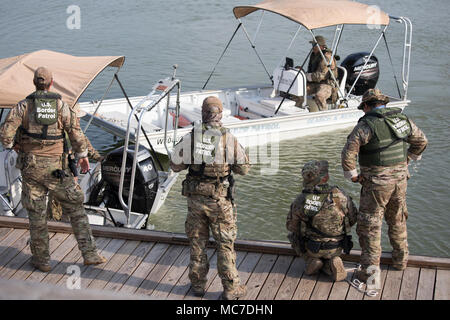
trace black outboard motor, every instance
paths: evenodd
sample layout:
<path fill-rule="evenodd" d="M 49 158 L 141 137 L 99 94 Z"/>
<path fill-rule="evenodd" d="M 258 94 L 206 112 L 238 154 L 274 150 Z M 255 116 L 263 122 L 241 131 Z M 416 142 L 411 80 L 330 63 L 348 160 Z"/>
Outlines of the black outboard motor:
<path fill-rule="evenodd" d="M 352 93 L 356 95 L 363 95 L 366 90 L 370 89 L 375 87 L 379 77 L 379 65 L 378 60 L 376 56 L 372 55 L 360 77 L 357 82 Z M 369 52 L 360 52 L 348 55 L 340 65 L 347 70 L 347 74 L 346 87 L 347 91 L 350 89 L 367 60 L 370 54 Z"/>
<path fill-rule="evenodd" d="M 153 204 L 158 188 L 158 174 L 152 157 L 148 149 L 140 145 L 137 157 L 137 164 L 135 178 L 132 207 L 131 211 L 145 214 L 149 214 Z M 118 196 L 120 178 L 123 152 L 123 146 L 110 152 L 101 163 L 102 180 L 91 193 L 88 204 L 98 206 L 103 202 L 109 208 L 122 209 Z M 127 155 L 123 188 L 123 201 L 128 204 L 128 198 L 134 152 L 134 146 L 130 146 Z"/>

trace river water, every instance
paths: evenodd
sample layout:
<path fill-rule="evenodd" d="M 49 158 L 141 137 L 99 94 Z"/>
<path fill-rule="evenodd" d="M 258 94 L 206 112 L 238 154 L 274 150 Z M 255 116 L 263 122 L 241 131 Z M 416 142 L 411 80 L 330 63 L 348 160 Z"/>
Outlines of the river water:
<path fill-rule="evenodd" d="M 232 12 L 234 5 L 257 3 L 255 1 L 187 0 L 143 1 L 107 0 L 97 1 L 79 0 L 19 1 L 3 0 L 0 5 L 0 58 L 12 56 L 41 49 L 47 49 L 75 55 L 126 55 L 126 62 L 119 74 L 129 96 L 146 95 L 154 82 L 171 74 L 173 64 L 178 64 L 178 76 L 182 82 L 183 90 L 193 90 L 201 88 L 237 25 Z M 410 17 L 413 23 L 413 42 L 412 61 L 408 96 L 412 101 L 405 111 L 427 135 L 430 143 L 421 161 L 410 166 L 412 175 L 408 185 L 408 226 L 410 253 L 415 254 L 449 257 L 450 223 L 449 171 L 448 122 L 450 111 L 448 105 L 449 63 L 447 57 L 450 47 L 450 41 L 446 27 L 450 10 L 450 2 L 446 0 L 376 0 L 360 2 L 377 5 L 392 15 Z M 279 146 L 279 167 L 275 175 L 262 175 L 261 170 L 266 164 L 255 163 L 247 176 L 237 178 L 238 238 L 286 240 L 285 220 L 290 204 L 301 189 L 300 171 L 304 163 L 312 159 L 327 159 L 330 164 L 331 182 L 347 190 L 359 204 L 359 186 L 344 180 L 340 162 L 340 153 L 351 128 L 324 134 L 281 142 Z M 268 77 L 249 44 L 244 34 L 240 30 L 216 71 L 207 88 L 221 88 L 241 85 L 268 83 Z M 255 42 L 257 49 L 270 73 L 285 55 L 290 40 L 297 29 L 296 24 L 273 14 L 266 14 Z M 150 221 L 156 230 L 183 232 L 186 212 L 186 201 L 180 194 L 182 179 L 178 179 L 160 212 L 151 217 Z M 380 30 L 370 30 L 365 26 L 349 26 L 345 28 L 338 54 L 343 58 L 351 53 L 368 50 L 374 45 Z M 395 96 L 397 91 L 385 47 L 382 41 L 374 54 L 380 59 L 381 74 L 378 87 Z M 403 42 L 403 25 L 393 22 L 386 35 L 394 58 L 395 72 L 400 78 L 401 53 Z M 91 126 L 87 133 L 94 146 L 104 153 L 121 143 L 111 135 Z M 114 70 L 105 70 L 81 97 L 81 101 L 100 99 Z M 287 56 L 294 57 L 294 64 L 301 64 L 308 51 L 310 35 L 302 29 Z M 252 39 L 261 16 L 259 12 L 242 19 Z M 69 29 L 73 14 L 70 5 L 77 5 L 80 13 L 79 28 Z M 330 44 L 334 32 L 334 28 L 326 28 L 315 33 L 324 35 Z M 385 225 L 382 243 L 384 251 L 390 251 Z M 116 84 L 107 98 L 122 97 Z"/>

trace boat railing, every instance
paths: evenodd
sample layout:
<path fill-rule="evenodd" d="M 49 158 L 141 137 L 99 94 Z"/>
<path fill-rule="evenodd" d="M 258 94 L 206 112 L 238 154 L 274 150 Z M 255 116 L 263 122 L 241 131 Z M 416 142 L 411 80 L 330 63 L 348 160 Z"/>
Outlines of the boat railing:
<path fill-rule="evenodd" d="M 176 139 L 180 105 L 180 97 L 181 87 L 180 80 L 175 78 L 176 70 L 177 66 L 175 64 L 173 76 L 160 80 L 153 86 L 152 91 L 135 106 L 132 109 L 128 117 L 127 127 L 123 152 L 118 195 L 120 203 L 127 217 L 127 223 L 124 227 L 130 227 L 130 216 L 132 205 L 138 153 L 140 143 L 139 139 L 142 127 L 142 122 L 144 115 L 156 107 L 162 100 L 166 98 L 164 138 L 164 144 L 170 159 L 170 153 L 166 141 L 168 126 L 168 121 L 170 98 L 170 94 L 175 87 L 177 87 L 177 97 L 175 111 L 174 136 L 173 143 L 175 143 Z M 131 170 L 131 174 L 128 197 L 128 203 L 125 203 L 123 196 L 123 189 L 126 167 L 128 148 L 130 141 L 131 129 L 131 123 L 134 116 L 138 116 L 138 123 L 135 129 L 135 143 L 133 155 L 133 160 Z"/>

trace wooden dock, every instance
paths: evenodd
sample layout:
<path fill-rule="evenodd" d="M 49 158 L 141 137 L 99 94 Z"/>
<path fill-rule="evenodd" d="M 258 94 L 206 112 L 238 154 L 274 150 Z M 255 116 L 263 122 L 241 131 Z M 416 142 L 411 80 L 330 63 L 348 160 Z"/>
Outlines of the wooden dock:
<path fill-rule="evenodd" d="M 220 298 L 222 287 L 216 265 L 216 253 L 213 240 L 208 250 L 210 269 L 208 276 L 207 291 L 202 299 L 193 295 L 188 276 L 189 251 L 188 242 L 184 235 L 164 232 L 92 226 L 98 249 L 108 259 L 107 263 L 97 266 L 84 266 L 82 258 L 69 224 L 49 221 L 50 246 L 52 271 L 48 273 L 41 272 L 33 267 L 30 262 L 31 256 L 29 243 L 28 220 L 20 218 L 0 217 L 0 299 L 26 298 L 52 298 L 52 295 L 30 295 L 33 287 L 40 285 L 44 288 L 59 288 L 53 292 L 53 297 L 74 299 L 82 297 L 89 297 L 96 292 L 104 292 L 101 298 L 172 299 L 201 299 L 216 300 Z M 381 289 L 375 297 L 370 297 L 349 284 L 354 275 L 353 269 L 359 259 L 359 251 L 353 250 L 350 255 L 343 256 L 348 273 L 347 281 L 333 282 L 324 274 L 309 276 L 304 274 L 305 265 L 303 259 L 296 257 L 288 242 L 238 240 L 235 245 L 237 256 L 237 265 L 242 282 L 247 284 L 248 293 L 245 299 L 252 300 L 450 300 L 450 259 L 419 256 L 410 256 L 408 267 L 403 271 L 397 271 L 390 266 L 391 260 L 389 254 L 383 253 L 381 269 Z M 79 267 L 81 292 L 78 296 L 73 292 L 78 290 L 67 290 L 67 283 L 72 284 L 73 274 L 68 274 L 69 267 L 74 265 Z M 18 293 L 14 295 L 14 287 Z"/>

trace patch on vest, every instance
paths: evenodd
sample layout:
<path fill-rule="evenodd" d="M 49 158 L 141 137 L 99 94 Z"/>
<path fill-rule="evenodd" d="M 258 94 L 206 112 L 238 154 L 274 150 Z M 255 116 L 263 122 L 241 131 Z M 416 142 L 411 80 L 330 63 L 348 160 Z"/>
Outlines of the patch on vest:
<path fill-rule="evenodd" d="M 398 138 L 402 139 L 408 136 L 410 132 L 410 125 L 408 121 L 399 117 L 394 117 L 390 118 L 386 118 L 385 121 L 394 132 L 397 137 Z"/>
<path fill-rule="evenodd" d="M 315 216 L 321 209 L 326 198 L 327 194 L 310 194 L 306 196 L 304 207 L 304 211 L 307 216 L 312 217 L 310 216 Z"/>
<path fill-rule="evenodd" d="M 57 99 L 39 98 L 34 99 L 34 103 L 36 110 L 36 123 L 43 125 L 49 125 L 53 124 L 57 122 L 57 114 L 58 116 L 57 107 Z"/>

